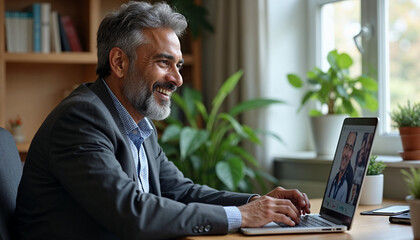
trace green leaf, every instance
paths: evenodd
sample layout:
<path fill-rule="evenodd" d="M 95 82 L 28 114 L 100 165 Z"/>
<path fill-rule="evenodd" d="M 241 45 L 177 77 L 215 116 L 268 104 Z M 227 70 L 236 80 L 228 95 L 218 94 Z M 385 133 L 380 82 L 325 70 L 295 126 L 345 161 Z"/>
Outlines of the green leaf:
<path fill-rule="evenodd" d="M 167 142 L 172 140 L 176 140 L 179 139 L 180 131 L 181 133 L 181 127 L 178 125 L 172 124 L 165 128 L 165 129 L 161 137 L 161 141 L 163 142 Z"/>
<path fill-rule="evenodd" d="M 245 126 L 244 124 L 243 129 L 246 133 L 248 137 L 246 138 L 250 140 L 254 143 L 261 145 L 262 143 L 261 141 L 258 137 L 255 132 L 251 127 L 247 126 Z"/>
<path fill-rule="evenodd" d="M 313 84 L 318 83 L 318 80 L 321 75 L 325 74 L 322 70 L 316 67 L 313 68 L 313 69 L 307 72 L 307 77 L 309 82 Z"/>
<path fill-rule="evenodd" d="M 207 110 L 205 106 L 202 102 L 198 101 L 195 102 L 198 112 L 200 113 L 206 123 L 208 120 L 208 115 Z"/>
<path fill-rule="evenodd" d="M 180 107 L 184 112 L 188 112 L 188 109 L 185 103 L 183 98 L 177 93 L 173 93 L 171 96 L 172 101 Z"/>
<path fill-rule="evenodd" d="M 350 95 L 350 98 L 354 99 L 359 104 L 363 107 L 365 107 L 366 103 L 365 98 L 365 92 L 361 91 L 355 89 Z"/>
<path fill-rule="evenodd" d="M 343 99 L 342 103 L 345 109 L 345 112 L 350 113 L 350 116 L 354 117 L 358 117 L 360 114 L 354 107 L 352 103 L 350 103 L 352 102 L 346 99 Z"/>
<path fill-rule="evenodd" d="M 336 62 L 337 60 L 338 55 L 337 50 L 332 50 L 334 51 L 330 51 L 327 56 L 327 60 L 331 67 L 332 68 L 336 71 L 338 71 L 339 70 Z"/>
<path fill-rule="evenodd" d="M 346 69 L 350 67 L 353 63 L 353 61 L 351 57 L 347 54 L 345 53 L 341 53 L 343 54 L 339 54 L 337 58 L 337 66 L 342 69 Z"/>
<path fill-rule="evenodd" d="M 339 95 L 345 98 L 348 98 L 349 96 L 347 93 L 345 88 L 343 88 L 345 87 L 341 85 L 337 85 L 336 87 L 337 89 L 337 93 L 338 91 Z"/>
<path fill-rule="evenodd" d="M 180 136 L 180 146 L 181 160 L 185 160 L 187 156 L 191 154 L 196 150 L 202 145 L 205 143 L 208 138 L 209 134 L 207 131 L 194 129 L 190 127 L 186 127 L 181 131 Z"/>
<path fill-rule="evenodd" d="M 294 74 L 289 74 L 288 73 L 287 78 L 290 84 L 296 88 L 301 88 L 303 85 L 303 83 L 300 77 Z"/>
<path fill-rule="evenodd" d="M 216 173 L 220 181 L 231 191 L 235 191 L 239 183 L 244 177 L 244 170 L 245 166 L 243 162 L 240 158 L 232 158 L 227 161 L 221 161 L 216 164 Z"/>
<path fill-rule="evenodd" d="M 222 86 L 213 100 L 212 105 L 212 110 L 211 110 L 207 124 L 207 130 L 211 133 L 217 113 L 219 110 L 221 105 L 226 97 L 236 86 L 243 74 L 243 73 L 242 69 L 229 77 L 226 81 Z"/>
<path fill-rule="evenodd" d="M 230 124 L 238 135 L 244 138 L 248 138 L 248 135 L 244 130 L 241 124 L 234 118 L 230 115 L 226 113 L 222 113 L 218 115 L 218 118 L 223 119 L 229 122 Z"/>
<path fill-rule="evenodd" d="M 365 103 L 365 108 L 373 112 L 377 110 L 378 108 L 378 102 L 376 98 L 369 94 L 366 94 L 365 97 L 366 105 Z"/>
<path fill-rule="evenodd" d="M 309 116 L 322 116 L 323 115 L 321 111 L 315 109 L 312 109 L 311 111 L 310 109 Z"/>
<path fill-rule="evenodd" d="M 239 146 L 235 146 L 230 148 L 230 151 L 238 155 L 239 155 L 253 165 L 257 167 L 258 166 L 258 162 L 256 160 L 251 154 L 241 147 Z"/>
<path fill-rule="evenodd" d="M 203 159 L 199 156 L 195 155 L 191 155 L 193 156 L 190 156 L 190 160 L 194 170 L 197 171 L 199 171 L 202 165 Z"/>
<path fill-rule="evenodd" d="M 281 104 L 285 103 L 285 102 L 281 100 L 271 99 L 266 99 L 256 98 L 258 99 L 253 99 L 242 102 L 233 107 L 229 112 L 230 115 L 235 116 L 245 111 L 247 111 L 253 109 L 260 108 L 268 106 L 272 104 Z"/>
<path fill-rule="evenodd" d="M 364 76 L 363 76 L 359 78 L 359 80 L 362 85 L 364 89 L 371 91 L 377 91 L 378 87 L 378 85 L 376 81 L 372 78 Z"/>
<path fill-rule="evenodd" d="M 238 82 L 242 76 L 244 71 L 240 70 L 229 77 L 221 87 L 218 92 L 218 93 L 215 97 L 212 103 L 213 107 L 213 111 L 215 109 L 217 112 L 220 106 L 223 102 L 227 95 L 231 93 L 232 91 L 236 86 Z"/>
<path fill-rule="evenodd" d="M 196 107 L 196 102 L 201 102 L 202 100 L 202 96 L 200 92 L 188 86 L 187 86 L 183 89 L 182 93 L 182 97 L 190 115 L 195 118 L 197 114 Z"/>
<path fill-rule="evenodd" d="M 176 104 L 183 110 L 184 114 L 191 126 L 196 127 L 195 119 L 192 115 L 190 111 L 188 106 L 183 97 L 182 97 L 178 94 L 177 93 L 173 93 L 171 97 Z"/>
<path fill-rule="evenodd" d="M 314 91 L 308 91 L 303 97 L 301 103 L 301 105 L 303 105 L 317 93 Z"/>

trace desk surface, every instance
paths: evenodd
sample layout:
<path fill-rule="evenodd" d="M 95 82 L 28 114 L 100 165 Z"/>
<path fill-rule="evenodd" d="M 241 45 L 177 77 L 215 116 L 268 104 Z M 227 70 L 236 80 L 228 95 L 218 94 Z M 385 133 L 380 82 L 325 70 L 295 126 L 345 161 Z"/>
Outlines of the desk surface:
<path fill-rule="evenodd" d="M 389 224 L 389 216 L 370 216 L 360 215 L 361 211 L 369 210 L 385 206 L 396 204 L 406 205 L 406 203 L 402 201 L 393 201 L 385 200 L 381 206 L 359 206 L 356 212 L 354 221 L 351 230 L 343 233 L 328 233 L 306 234 L 280 235 L 251 236 L 247 236 L 240 233 L 232 233 L 227 235 L 217 236 L 191 236 L 180 239 L 181 240 L 228 240 L 245 239 L 254 240 L 286 239 L 293 240 L 308 239 L 312 240 L 323 239 L 339 240 L 342 239 L 351 240 L 364 239 L 377 239 L 384 240 L 388 239 L 393 240 L 400 240 L 413 239 L 413 233 L 410 225 L 394 224 Z M 310 200 L 312 205 L 311 212 L 316 213 L 320 211 L 321 199 Z"/>

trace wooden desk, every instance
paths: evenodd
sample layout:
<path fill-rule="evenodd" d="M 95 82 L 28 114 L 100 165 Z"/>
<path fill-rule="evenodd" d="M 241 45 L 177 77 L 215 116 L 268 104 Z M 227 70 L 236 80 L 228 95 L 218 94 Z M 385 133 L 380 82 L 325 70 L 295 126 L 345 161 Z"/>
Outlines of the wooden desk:
<path fill-rule="evenodd" d="M 406 203 L 402 201 L 393 201 L 385 200 L 381 206 L 359 206 L 355 214 L 355 218 L 353 222 L 351 230 L 343 233 L 296 234 L 290 235 L 276 235 L 254 236 L 247 236 L 240 233 L 232 233 L 227 235 L 215 236 L 191 236 L 180 239 L 183 240 L 234 240 L 239 239 L 260 240 L 281 239 L 298 240 L 304 239 L 312 240 L 323 239 L 339 240 L 343 239 L 350 240 L 367 240 L 374 239 L 387 240 L 385 239 L 394 240 L 404 240 L 413 239 L 413 233 L 410 225 L 392 224 L 389 223 L 389 217 L 385 216 L 370 216 L 360 215 L 360 212 L 394 204 L 406 205 Z M 321 199 L 311 200 L 312 207 L 311 209 L 313 213 L 318 213 L 321 205 Z"/>

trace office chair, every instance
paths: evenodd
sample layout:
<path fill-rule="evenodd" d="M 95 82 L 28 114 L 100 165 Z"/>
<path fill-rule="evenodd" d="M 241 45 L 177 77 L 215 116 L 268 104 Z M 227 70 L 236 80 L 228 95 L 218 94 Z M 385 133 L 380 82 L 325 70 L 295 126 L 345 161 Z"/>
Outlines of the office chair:
<path fill-rule="evenodd" d="M 0 207 L 0 239 L 5 240 L 11 240 L 11 224 L 16 205 L 16 199 L 18 187 L 22 174 L 22 165 L 16 145 L 13 136 L 6 130 L 0 127 Z"/>

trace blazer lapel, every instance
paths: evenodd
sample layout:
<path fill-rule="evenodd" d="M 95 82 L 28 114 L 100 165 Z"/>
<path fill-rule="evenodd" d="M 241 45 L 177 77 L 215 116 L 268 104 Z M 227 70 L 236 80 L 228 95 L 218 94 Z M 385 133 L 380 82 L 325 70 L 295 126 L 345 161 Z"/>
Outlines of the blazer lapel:
<path fill-rule="evenodd" d="M 117 146 L 125 149 L 119 152 L 123 152 L 129 157 L 121 157 L 121 154 L 115 153 L 118 161 L 119 161 L 123 169 L 127 174 L 127 175 L 132 177 L 133 181 L 135 181 L 137 185 L 139 180 L 138 178 L 136 168 L 134 162 L 129 145 L 129 140 L 122 123 L 113 101 L 105 85 L 104 80 L 98 78 L 95 82 L 88 85 L 89 88 L 100 98 L 111 114 L 117 126 L 124 143 L 123 146 Z"/>

